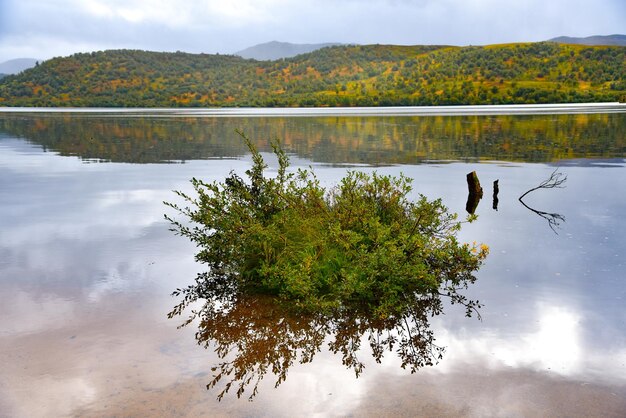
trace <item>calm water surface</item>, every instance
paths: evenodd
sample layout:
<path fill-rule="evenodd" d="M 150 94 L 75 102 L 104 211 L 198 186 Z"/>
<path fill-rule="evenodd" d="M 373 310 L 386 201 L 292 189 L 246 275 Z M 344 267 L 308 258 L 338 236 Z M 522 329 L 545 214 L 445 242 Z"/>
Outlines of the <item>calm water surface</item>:
<path fill-rule="evenodd" d="M 488 116 L 237 118 L 189 117 L 123 117 L 107 114 L 0 114 L 0 417 L 104 416 L 626 416 L 626 197 L 626 113 L 606 114 Z M 215 339 L 197 342 L 198 322 L 177 330 L 185 317 L 166 319 L 177 300 L 169 295 L 174 289 L 189 285 L 202 267 L 194 262 L 194 246 L 169 232 L 162 200 L 175 201 L 172 189 L 190 191 L 190 177 L 221 181 L 232 169 L 242 174 L 251 162 L 234 128 L 246 130 L 265 151 L 270 137 L 280 137 L 292 156 L 293 168 L 312 166 L 323 183 L 332 185 L 351 168 L 412 176 L 416 193 L 443 200 L 452 211 L 464 215 L 467 196 L 466 173 L 476 170 L 486 192 L 477 209 L 478 221 L 464 226 L 459 239 L 488 243 L 492 252 L 464 295 L 482 303 L 481 318 L 465 318 L 463 307 L 446 305 L 444 313 L 427 319 L 436 345 L 445 349 L 439 362 L 411 374 L 395 353 L 386 352 L 378 365 L 365 341 L 357 356 L 365 366 L 359 377 L 342 363 L 342 353 L 328 350 L 329 336 L 309 363 L 300 364 L 298 357 L 285 367 L 286 379 L 276 389 L 272 372 L 266 373 L 252 402 L 229 393 L 218 403 L 218 390 L 205 388 L 220 360 L 212 348 Z M 568 175 L 566 188 L 534 191 L 525 198 L 527 209 L 516 198 L 548 177 L 556 169 Z M 231 323 L 270 324 L 273 319 L 255 306 L 246 306 Z M 284 343 L 279 332 L 256 356 L 279 352 L 273 344 Z M 499 179 L 498 209 L 492 209 L 492 182 Z M 552 231 L 545 214 L 562 216 Z M 263 363 L 250 353 L 249 364 Z M 270 171 L 277 167 L 269 153 Z"/>

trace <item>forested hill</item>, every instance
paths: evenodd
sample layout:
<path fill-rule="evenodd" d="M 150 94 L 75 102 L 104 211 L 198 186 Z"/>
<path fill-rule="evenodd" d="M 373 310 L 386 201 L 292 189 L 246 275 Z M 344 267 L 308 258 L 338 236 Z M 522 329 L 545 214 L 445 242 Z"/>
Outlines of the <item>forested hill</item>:
<path fill-rule="evenodd" d="M 247 60 L 236 56 L 118 50 L 81 54 L 45 61 L 36 67 L 0 80 L 0 106 L 125 106 L 129 107 L 226 106 L 360 106 L 478 104 L 626 101 L 626 47 L 567 45 L 544 42 L 476 47 L 370 45 L 364 46 L 333 46 L 284 60 L 270 61 Z"/>

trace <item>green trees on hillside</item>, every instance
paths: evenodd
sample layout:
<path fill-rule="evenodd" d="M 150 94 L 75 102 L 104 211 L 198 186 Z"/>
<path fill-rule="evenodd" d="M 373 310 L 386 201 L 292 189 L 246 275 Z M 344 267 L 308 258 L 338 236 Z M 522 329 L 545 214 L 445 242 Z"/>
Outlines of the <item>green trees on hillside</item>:
<path fill-rule="evenodd" d="M 603 101 L 626 101 L 626 47 L 590 47 L 543 42 L 479 47 L 409 46 L 378 45 L 329 47 L 288 59 L 273 61 L 246 60 L 236 56 L 153 52 L 122 50 L 76 54 L 66 58 L 55 58 L 15 76 L 8 76 L 0 80 L 0 105 L 19 106 L 137 106 L 154 107 L 204 106 L 357 106 L 486 104 Z"/>

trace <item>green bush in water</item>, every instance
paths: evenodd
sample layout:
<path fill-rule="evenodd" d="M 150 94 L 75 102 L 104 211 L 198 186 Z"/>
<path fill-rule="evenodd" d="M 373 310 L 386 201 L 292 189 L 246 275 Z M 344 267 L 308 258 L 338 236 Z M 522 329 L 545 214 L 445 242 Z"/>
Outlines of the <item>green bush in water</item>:
<path fill-rule="evenodd" d="M 411 179 L 350 171 L 335 187 L 328 190 L 322 187 L 312 171 L 300 169 L 296 172 L 288 172 L 289 158 L 276 142 L 271 144 L 278 159 L 278 175 L 266 178 L 264 171 L 267 165 L 253 143 L 239 131 L 252 153 L 252 167 L 246 171 L 247 181 L 232 171 L 224 182 L 207 183 L 195 178 L 191 180 L 198 197 L 176 192 L 187 202 L 184 208 L 172 203 L 165 203 L 182 214 L 191 222 L 181 222 L 166 216 L 176 232 L 191 239 L 200 249 L 196 256 L 197 261 L 208 264 L 208 271 L 198 276 L 199 285 L 214 295 L 242 292 L 274 295 L 296 308 L 311 311 L 325 311 L 348 308 L 361 310 L 382 318 L 398 315 L 416 300 L 416 296 L 448 291 L 475 280 L 472 273 L 478 269 L 488 252 L 488 247 L 458 243 L 456 234 L 460 227 L 456 214 L 451 214 L 439 199 L 430 201 L 421 194 L 415 202 L 406 198 L 411 190 Z M 180 289 L 175 294 L 186 293 Z"/>

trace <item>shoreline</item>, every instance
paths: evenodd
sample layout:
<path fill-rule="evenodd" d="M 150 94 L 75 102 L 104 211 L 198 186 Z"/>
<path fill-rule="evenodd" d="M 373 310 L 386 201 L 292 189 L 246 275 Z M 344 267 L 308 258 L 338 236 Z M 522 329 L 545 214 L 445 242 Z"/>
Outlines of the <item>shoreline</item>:
<path fill-rule="evenodd" d="M 559 114 L 612 113 L 626 113 L 626 103 L 612 102 L 598 103 L 531 104 L 497 105 L 471 105 L 437 106 L 379 107 L 325 107 L 307 108 L 303 107 L 287 108 L 148 108 L 63 108 L 53 107 L 49 108 L 41 107 L 0 107 L 0 114 L 29 113 L 66 113 L 89 114 L 105 114 L 150 117 L 164 116 L 177 117 L 311 117 L 334 116 L 452 116 L 475 115 L 526 115 Z"/>

